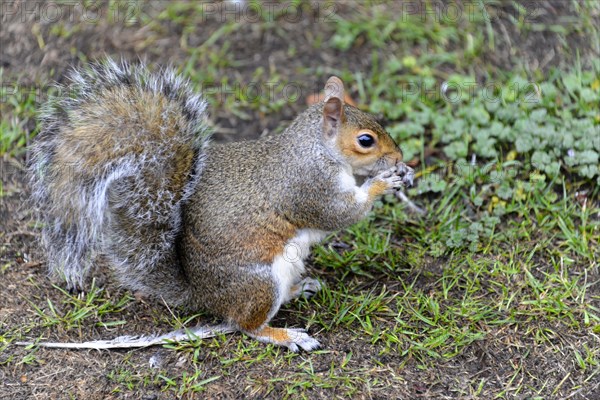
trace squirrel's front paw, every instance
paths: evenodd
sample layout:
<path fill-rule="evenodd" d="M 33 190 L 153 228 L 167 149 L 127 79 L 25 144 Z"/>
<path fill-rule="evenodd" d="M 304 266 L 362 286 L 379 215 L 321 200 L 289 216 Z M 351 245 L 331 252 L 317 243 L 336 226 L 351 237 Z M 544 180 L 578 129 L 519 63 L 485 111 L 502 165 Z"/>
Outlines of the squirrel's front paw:
<path fill-rule="evenodd" d="M 412 187 L 413 185 L 414 176 L 415 174 L 413 169 L 404 163 L 400 162 L 395 166 L 396 170 L 396 175 L 398 175 L 402 180 L 402 185 L 405 187 Z"/>
<path fill-rule="evenodd" d="M 388 194 L 392 193 L 396 190 L 404 186 L 403 180 L 404 178 L 398 174 L 397 167 L 398 166 L 394 166 L 393 168 L 383 171 L 378 174 L 372 179 L 377 182 L 378 181 L 382 182 L 386 187 L 382 194 Z"/>

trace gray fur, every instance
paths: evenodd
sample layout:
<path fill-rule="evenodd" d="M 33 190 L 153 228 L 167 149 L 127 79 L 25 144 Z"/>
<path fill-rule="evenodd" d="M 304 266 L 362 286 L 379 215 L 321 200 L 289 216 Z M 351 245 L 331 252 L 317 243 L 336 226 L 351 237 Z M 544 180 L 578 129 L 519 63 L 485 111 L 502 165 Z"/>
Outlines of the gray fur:
<path fill-rule="evenodd" d="M 131 289 L 163 299 L 169 304 L 205 310 L 225 320 L 226 324 L 261 340 L 287 346 L 293 350 L 315 348 L 319 343 L 304 332 L 278 330 L 279 339 L 266 337 L 267 324 L 285 301 L 298 294 L 304 265 L 281 259 L 285 246 L 295 239 L 306 254 L 310 245 L 321 239 L 323 233 L 346 227 L 364 218 L 372 207 L 375 196 L 401 186 L 408 179 L 397 176 L 396 164 L 401 161 L 401 151 L 375 119 L 354 107 L 343 104 L 343 86 L 336 89 L 333 108 L 319 102 L 304 112 L 281 134 L 243 142 L 207 145 L 209 138 L 205 121 L 205 104 L 171 68 L 151 74 L 146 67 L 108 61 L 71 73 L 71 85 L 60 89 L 70 91 L 50 100 L 41 117 L 42 130 L 33 150 L 32 172 L 35 195 L 45 220 L 44 237 L 52 275 L 63 275 L 70 286 L 81 286 L 93 267 L 94 255 L 101 254 L 109 259 L 121 284 Z M 369 129 L 379 140 L 374 156 L 357 161 L 355 136 L 361 129 Z M 358 188 L 353 174 L 375 174 Z M 120 342 L 90 343 L 97 348 L 120 347 Z M 143 338 L 138 341 L 125 338 L 128 344 L 157 342 L 152 338 Z M 329 80 L 342 85 L 338 77 Z"/>
<path fill-rule="evenodd" d="M 31 173 L 34 198 L 38 205 L 44 222 L 43 241 L 47 251 L 51 276 L 63 276 L 70 287 L 83 287 L 84 281 L 93 268 L 94 257 L 98 254 L 108 255 L 116 268 L 124 273 L 116 275 L 132 289 L 153 292 L 155 288 L 147 288 L 143 278 L 162 261 L 175 259 L 174 250 L 175 238 L 181 228 L 181 207 L 195 190 L 204 164 L 204 148 L 210 138 L 206 128 L 206 102 L 198 95 L 193 93 L 188 82 L 178 77 L 171 67 L 152 74 L 144 65 L 130 65 L 124 62 L 118 63 L 109 59 L 104 62 L 92 64 L 86 69 L 73 70 L 69 76 L 70 84 L 57 87 L 59 94 L 49 99 L 40 112 L 41 131 L 32 149 Z M 105 101 L 101 98 L 110 90 L 127 87 L 165 97 L 173 106 L 165 111 L 181 110 L 186 118 L 176 137 L 170 139 L 170 145 L 148 143 L 144 152 L 126 154 L 90 169 L 83 165 L 87 160 L 77 158 L 78 148 L 71 149 L 75 162 L 70 165 L 61 164 L 56 158 L 56 153 L 65 140 L 65 131 L 75 129 L 90 120 L 104 120 L 109 115 L 91 115 L 84 106 Z M 174 198 L 167 188 L 167 177 L 159 175 L 162 167 L 177 145 L 192 143 L 197 152 L 193 170 L 180 198 Z M 131 224 L 129 231 L 147 232 L 155 226 L 151 240 L 146 236 L 126 234 L 115 223 L 115 214 L 111 210 L 127 208 L 127 224 Z M 127 97 L 124 101 L 136 102 L 136 96 L 129 91 L 117 92 Z M 103 149 L 110 154 L 117 154 L 123 143 L 115 143 L 115 148 Z M 129 124 L 127 115 L 122 121 L 115 118 L 114 124 Z M 173 303 L 186 301 L 178 294 Z M 173 265 L 173 274 L 178 274 L 179 266 Z M 58 186 L 63 193 L 52 193 Z M 99 106 L 99 114 L 104 114 L 104 109 Z M 125 248 L 130 251 L 115 251 Z"/>

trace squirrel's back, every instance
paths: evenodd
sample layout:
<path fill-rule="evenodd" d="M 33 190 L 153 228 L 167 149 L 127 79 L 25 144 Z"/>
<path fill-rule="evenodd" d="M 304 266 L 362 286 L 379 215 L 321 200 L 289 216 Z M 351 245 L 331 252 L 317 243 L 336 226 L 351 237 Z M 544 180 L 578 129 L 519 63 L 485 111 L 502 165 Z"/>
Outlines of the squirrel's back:
<path fill-rule="evenodd" d="M 117 269 L 121 268 L 119 278 L 134 290 L 155 292 L 150 286 L 155 282 L 144 282 L 151 270 L 164 263 L 177 264 L 175 239 L 180 229 L 181 206 L 197 186 L 204 163 L 204 149 L 209 137 L 205 117 L 206 104 L 199 95 L 192 92 L 187 81 L 180 78 L 170 68 L 151 73 L 144 65 L 131 65 L 108 61 L 92 64 L 85 70 L 74 70 L 70 76 L 70 84 L 58 87 L 59 93 L 50 99 L 40 114 L 41 130 L 33 147 L 32 170 L 34 193 L 45 223 L 44 234 L 51 272 L 56 275 L 63 275 L 71 286 L 81 286 L 96 255 L 106 255 Z M 180 267 L 174 265 L 169 269 L 160 268 L 158 273 L 179 280 Z M 181 303 L 184 299 L 170 299 L 172 303 Z"/>

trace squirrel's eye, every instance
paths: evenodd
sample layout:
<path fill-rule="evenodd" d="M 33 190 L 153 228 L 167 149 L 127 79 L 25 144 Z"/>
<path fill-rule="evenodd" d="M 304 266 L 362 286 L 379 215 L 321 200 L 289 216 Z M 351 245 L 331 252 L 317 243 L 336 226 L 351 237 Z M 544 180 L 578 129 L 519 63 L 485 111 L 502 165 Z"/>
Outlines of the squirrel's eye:
<path fill-rule="evenodd" d="M 367 148 L 371 147 L 375 144 L 375 140 L 372 135 L 367 134 L 363 134 L 358 137 L 358 141 L 361 146 L 365 148 Z"/>

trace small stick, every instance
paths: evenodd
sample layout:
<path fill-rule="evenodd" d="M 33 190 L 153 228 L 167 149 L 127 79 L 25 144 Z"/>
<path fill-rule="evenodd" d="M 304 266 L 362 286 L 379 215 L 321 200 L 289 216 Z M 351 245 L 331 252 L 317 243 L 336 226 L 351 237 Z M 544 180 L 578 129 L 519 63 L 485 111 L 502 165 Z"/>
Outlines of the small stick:
<path fill-rule="evenodd" d="M 398 190 L 395 194 L 397 198 L 398 198 L 406 204 L 410 210 L 418 214 L 423 215 L 427 212 L 426 211 L 419 207 L 406 196 L 402 190 Z"/>

